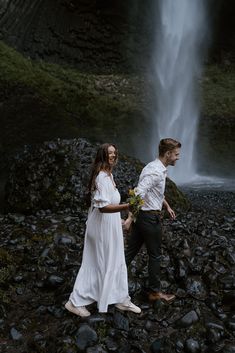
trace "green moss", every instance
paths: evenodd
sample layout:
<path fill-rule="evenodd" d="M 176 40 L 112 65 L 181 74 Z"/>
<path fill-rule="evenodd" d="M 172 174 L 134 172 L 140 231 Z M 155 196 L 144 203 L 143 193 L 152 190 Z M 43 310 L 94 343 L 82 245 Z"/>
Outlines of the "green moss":
<path fill-rule="evenodd" d="M 186 195 L 183 194 L 173 181 L 168 178 L 167 177 L 166 184 L 166 190 L 165 194 L 166 200 L 170 200 L 170 203 L 173 208 L 183 210 L 189 210 L 191 206 L 190 201 L 187 199 Z"/>
<path fill-rule="evenodd" d="M 100 345 L 103 341 L 107 336 L 109 328 L 106 323 L 102 322 L 101 322 L 96 329 L 96 331 Z"/>
<path fill-rule="evenodd" d="M 12 296 L 14 292 L 14 288 L 12 286 L 8 286 L 10 287 L 6 290 L 5 288 L 3 289 L 4 290 L 0 289 L 0 302 L 3 304 L 9 304 L 11 301 L 11 296 Z"/>
<path fill-rule="evenodd" d="M 143 140 L 143 134 L 148 137 L 148 131 L 151 127 L 152 110 L 155 105 L 155 91 L 152 86 L 154 82 L 143 75 L 117 74 L 102 75 L 80 72 L 74 69 L 44 62 L 38 62 L 24 57 L 18 52 L 0 41 L 0 99 L 1 103 L 0 110 L 1 129 L 0 134 L 0 151 L 2 155 L 26 143 L 32 144 L 57 138 L 85 137 L 94 141 L 113 141 L 119 144 L 123 150 L 128 149 L 130 154 L 135 154 L 133 138 Z M 202 87 L 202 112 L 205 117 L 217 116 L 234 118 L 235 114 L 235 69 L 232 65 L 225 67 L 215 66 L 206 67 L 201 83 Z"/>
<path fill-rule="evenodd" d="M 118 94 L 118 88 L 124 79 L 122 76 L 106 75 L 101 75 L 83 74 L 75 70 L 61 67 L 57 65 L 43 62 L 36 62 L 25 58 L 19 53 L 2 42 L 0 42 L 0 79 L 3 81 L 15 82 L 15 86 L 19 83 L 35 90 L 45 101 L 51 102 L 58 101 L 65 112 L 73 111 L 86 112 L 88 116 L 97 119 L 97 114 L 100 115 L 102 111 L 106 111 L 115 112 L 117 108 L 123 111 L 127 111 L 136 107 L 137 103 L 135 97 L 130 95 L 125 95 L 132 85 L 125 79 L 125 85 L 122 85 L 123 91 Z"/>
<path fill-rule="evenodd" d="M 11 274 L 11 272 L 10 267 L 4 267 L 0 269 L 0 283 L 4 284 L 9 278 Z"/>
<path fill-rule="evenodd" d="M 2 143 L 0 151 L 3 152 L 13 149 L 26 143 L 35 143 L 60 137 L 61 138 L 86 137 L 90 139 L 102 141 L 108 138 L 112 140 L 118 135 L 123 133 L 123 128 L 128 122 L 129 126 L 136 124 L 137 116 L 142 117 L 141 111 L 142 107 L 140 96 L 143 88 L 143 81 L 139 77 L 118 75 L 103 75 L 85 74 L 78 71 L 43 62 L 37 62 L 24 57 L 15 50 L 0 41 L 0 96 L 2 104 L 0 108 L 1 124 L 0 139 Z"/>
<path fill-rule="evenodd" d="M 6 250 L 4 248 L 0 248 L 0 267 L 3 267 L 7 265 L 7 267 L 10 263 L 10 265 L 14 263 L 14 259 L 12 255 Z"/>
<path fill-rule="evenodd" d="M 32 245 L 31 241 L 32 242 L 41 243 L 41 242 L 45 243 L 46 242 L 48 243 L 52 241 L 53 237 L 53 235 L 51 234 L 33 234 L 30 239 L 30 245 Z"/>
<path fill-rule="evenodd" d="M 231 65 L 226 67 L 216 65 L 206 66 L 203 77 L 202 82 L 202 110 L 205 116 L 220 116 L 225 118 L 230 117 L 235 118 L 235 67 Z"/>

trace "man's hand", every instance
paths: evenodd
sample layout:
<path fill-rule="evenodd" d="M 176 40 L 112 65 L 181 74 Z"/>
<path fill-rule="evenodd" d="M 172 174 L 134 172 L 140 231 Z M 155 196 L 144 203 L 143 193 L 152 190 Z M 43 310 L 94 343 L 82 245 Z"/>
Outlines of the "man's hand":
<path fill-rule="evenodd" d="M 176 216 L 174 210 L 170 208 L 172 207 L 169 206 L 166 208 L 168 213 L 169 213 L 170 218 L 173 220 L 175 220 Z"/>
<path fill-rule="evenodd" d="M 169 214 L 170 218 L 173 220 L 175 220 L 176 217 L 175 213 L 168 203 L 164 197 L 163 204 Z"/>
<path fill-rule="evenodd" d="M 131 225 L 133 221 L 133 216 L 131 212 L 128 213 L 128 218 L 126 220 L 122 220 L 122 224 L 123 230 L 124 231 L 128 233 L 130 232 Z"/>

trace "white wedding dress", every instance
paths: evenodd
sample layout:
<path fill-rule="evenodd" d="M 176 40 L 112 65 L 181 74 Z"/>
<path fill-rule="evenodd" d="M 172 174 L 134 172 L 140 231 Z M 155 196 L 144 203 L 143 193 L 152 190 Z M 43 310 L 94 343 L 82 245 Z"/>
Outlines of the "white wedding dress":
<path fill-rule="evenodd" d="M 101 213 L 99 208 L 112 204 L 120 204 L 120 195 L 114 184 L 112 177 L 101 170 L 96 179 L 97 188 L 92 197 L 92 203 L 88 215 L 84 246 L 82 263 L 75 282 L 73 290 L 70 296 L 70 300 L 74 306 L 82 306 L 89 305 L 96 300 L 99 312 L 107 312 L 109 304 L 122 303 L 129 299 L 128 290 L 127 270 L 125 261 L 123 235 L 120 212 L 112 213 Z"/>

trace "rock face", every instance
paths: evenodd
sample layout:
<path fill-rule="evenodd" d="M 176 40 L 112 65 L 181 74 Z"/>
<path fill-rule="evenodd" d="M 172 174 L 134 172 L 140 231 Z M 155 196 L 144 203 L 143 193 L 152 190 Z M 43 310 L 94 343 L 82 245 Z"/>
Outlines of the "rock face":
<path fill-rule="evenodd" d="M 76 66 L 81 70 L 93 71 L 99 69 L 102 73 L 115 69 L 121 70 L 140 69 L 148 65 L 146 58 L 150 58 L 156 18 L 153 8 L 155 0 L 108 0 L 84 0 L 80 1 L 72 0 L 0 0 L 0 32 L 2 38 L 28 56 L 39 59 Z M 214 53 L 220 61 L 225 52 L 232 52 L 234 48 L 234 37 L 233 22 L 234 4 L 233 0 L 214 0 L 209 10 L 214 18 L 215 32 Z"/>
<path fill-rule="evenodd" d="M 25 149 L 15 157 L 11 167 L 11 172 L 6 187 L 6 212 L 34 213 L 40 210 L 48 210 L 59 211 L 68 208 L 76 212 L 84 208 L 86 189 L 89 177 L 91 164 L 96 152 L 97 146 L 92 145 L 84 139 L 75 139 L 71 140 L 60 140 L 48 142 L 33 147 L 25 145 Z M 144 165 L 137 160 L 128 157 L 124 155 L 120 155 L 119 162 L 114 171 L 115 180 L 117 184 L 123 200 L 127 199 L 128 189 L 136 187 L 140 172 Z M 189 208 L 189 203 L 183 194 L 179 191 L 174 183 L 169 180 L 167 182 L 167 195 L 172 204 L 184 208 Z"/>
<path fill-rule="evenodd" d="M 151 0 L 143 2 L 139 0 L 120 1 L 114 0 L 109 1 L 101 0 L 86 0 L 80 1 L 72 0 L 63 0 L 57 1 L 49 0 L 6 0 L 1 2 L 0 19 L 0 25 L 2 36 L 9 43 L 15 46 L 21 51 L 33 58 L 73 65 L 80 69 L 106 71 L 119 67 L 128 69 L 133 65 L 141 66 L 141 57 L 137 54 L 146 51 L 145 35 L 150 36 L 150 27 L 145 24 L 151 16 Z"/>

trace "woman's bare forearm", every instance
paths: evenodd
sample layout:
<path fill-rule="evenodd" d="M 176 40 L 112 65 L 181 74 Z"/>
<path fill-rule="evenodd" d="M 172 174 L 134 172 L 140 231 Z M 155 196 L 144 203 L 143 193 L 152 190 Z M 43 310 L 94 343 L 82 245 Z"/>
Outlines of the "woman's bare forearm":
<path fill-rule="evenodd" d="M 129 209 L 129 204 L 127 203 L 123 204 L 118 204 L 120 205 L 111 204 L 99 209 L 101 211 L 99 212 L 106 213 L 114 213 L 124 211 Z"/>

